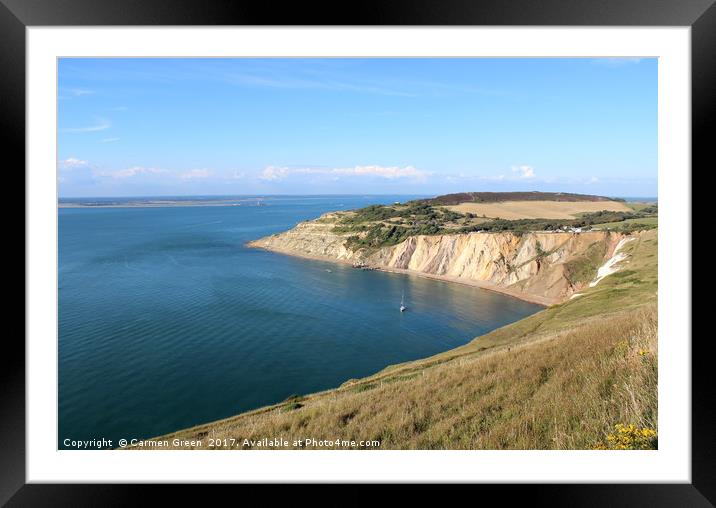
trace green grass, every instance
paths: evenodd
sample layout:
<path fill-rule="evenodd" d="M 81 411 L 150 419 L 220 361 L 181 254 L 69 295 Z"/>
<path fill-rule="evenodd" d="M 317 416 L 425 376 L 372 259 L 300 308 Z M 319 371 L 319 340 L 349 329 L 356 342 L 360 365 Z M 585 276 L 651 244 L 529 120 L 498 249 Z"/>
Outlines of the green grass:
<path fill-rule="evenodd" d="M 600 229 L 605 229 L 620 228 L 626 225 L 635 225 L 639 224 L 647 226 L 650 228 L 658 227 L 658 217 L 645 217 L 639 218 L 627 219 L 623 221 L 617 222 L 611 222 L 598 225 L 594 227 Z"/>
<path fill-rule="evenodd" d="M 574 285 L 587 283 L 593 279 L 597 269 L 602 263 L 606 254 L 607 248 L 606 241 L 602 240 L 591 245 L 585 250 L 584 254 L 565 263 L 566 276 L 569 281 Z"/>
<path fill-rule="evenodd" d="M 638 202 L 626 202 L 625 204 L 629 207 L 638 212 L 643 210 L 646 208 L 650 208 L 654 206 L 654 204 L 652 203 Z"/>

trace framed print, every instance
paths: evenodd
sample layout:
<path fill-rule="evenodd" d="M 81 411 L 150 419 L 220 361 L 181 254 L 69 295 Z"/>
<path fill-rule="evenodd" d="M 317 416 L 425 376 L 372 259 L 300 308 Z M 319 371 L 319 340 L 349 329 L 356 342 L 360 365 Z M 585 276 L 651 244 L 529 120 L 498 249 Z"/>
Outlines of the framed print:
<path fill-rule="evenodd" d="M 709 506 L 713 499 L 712 386 L 703 341 L 691 340 L 692 167 L 704 163 L 712 118 L 716 9 L 710 1 L 648 2 L 546 4 L 536 11 L 529 2 L 386 6 L 359 9 L 352 20 L 327 11 L 319 24 L 309 11 L 270 13 L 227 2 L 125 5 L 104 3 L 2 2 L 3 119 L 15 168 L 23 166 L 26 201 L 26 334 L 4 357 L 2 499 L 19 506 L 52 499 L 70 506 L 99 493 L 96 483 L 549 483 L 528 495 L 562 505 L 598 500 L 604 504 Z M 115 485 L 102 492 L 131 496 L 133 487 Z"/>

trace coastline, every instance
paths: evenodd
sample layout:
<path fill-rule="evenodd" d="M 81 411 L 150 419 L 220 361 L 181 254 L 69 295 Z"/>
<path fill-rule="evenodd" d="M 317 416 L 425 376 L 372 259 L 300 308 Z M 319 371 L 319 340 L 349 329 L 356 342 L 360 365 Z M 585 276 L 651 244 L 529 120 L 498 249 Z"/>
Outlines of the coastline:
<path fill-rule="evenodd" d="M 554 298 L 542 297 L 536 295 L 528 294 L 505 288 L 484 281 L 466 280 L 448 276 L 426 273 L 413 270 L 372 266 L 366 265 L 369 269 L 383 272 L 410 275 L 446 282 L 461 284 L 499 293 L 524 301 L 546 307 L 562 303 L 559 299 Z M 335 263 L 353 266 L 353 262 L 349 260 L 332 258 L 327 256 L 312 255 L 283 249 L 269 249 L 256 243 L 260 240 L 254 240 L 244 244 L 250 248 L 261 249 L 270 252 L 306 259 Z"/>
<path fill-rule="evenodd" d="M 227 207 L 234 206 L 253 207 L 265 205 L 246 204 L 229 202 L 169 202 L 165 203 L 134 203 L 118 204 L 86 205 L 74 203 L 59 203 L 57 208 L 76 209 L 93 209 L 116 208 L 167 208 L 190 207 Z"/>

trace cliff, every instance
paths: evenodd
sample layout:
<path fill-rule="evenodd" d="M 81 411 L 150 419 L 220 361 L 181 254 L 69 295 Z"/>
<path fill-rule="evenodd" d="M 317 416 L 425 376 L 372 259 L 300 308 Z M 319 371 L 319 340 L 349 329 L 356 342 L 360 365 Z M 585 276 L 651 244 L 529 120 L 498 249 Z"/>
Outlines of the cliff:
<path fill-rule="evenodd" d="M 250 242 L 249 246 L 287 254 L 332 261 L 344 262 L 383 270 L 418 274 L 423 276 L 480 286 L 546 305 L 563 302 L 590 283 L 597 276 L 597 270 L 615 254 L 616 247 L 624 235 L 606 231 L 595 231 L 579 233 L 557 232 L 536 232 L 517 235 L 509 232 L 495 233 L 473 233 L 412 236 L 399 244 L 375 249 L 351 249 L 345 245 L 349 234 L 334 233 L 334 214 L 327 214 L 318 219 L 301 223 L 289 231 Z"/>

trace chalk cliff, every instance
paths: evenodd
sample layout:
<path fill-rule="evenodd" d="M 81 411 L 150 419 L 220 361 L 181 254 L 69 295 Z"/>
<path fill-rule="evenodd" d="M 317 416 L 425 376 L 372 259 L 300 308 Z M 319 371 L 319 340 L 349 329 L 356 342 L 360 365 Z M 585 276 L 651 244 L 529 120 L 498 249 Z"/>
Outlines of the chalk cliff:
<path fill-rule="evenodd" d="M 335 222 L 333 214 L 327 214 L 318 219 L 301 223 L 291 230 L 250 242 L 249 246 L 287 254 L 332 261 L 345 262 L 384 270 L 410 273 L 484 287 L 543 304 L 552 304 L 564 301 L 586 286 L 596 277 L 598 268 L 612 257 L 615 249 L 624 235 L 605 231 L 594 231 L 577 233 L 559 232 L 535 232 L 518 235 L 509 232 L 497 233 L 474 233 L 413 236 L 399 244 L 370 250 L 366 249 L 354 250 L 345 246 L 349 234 L 334 233 Z"/>

